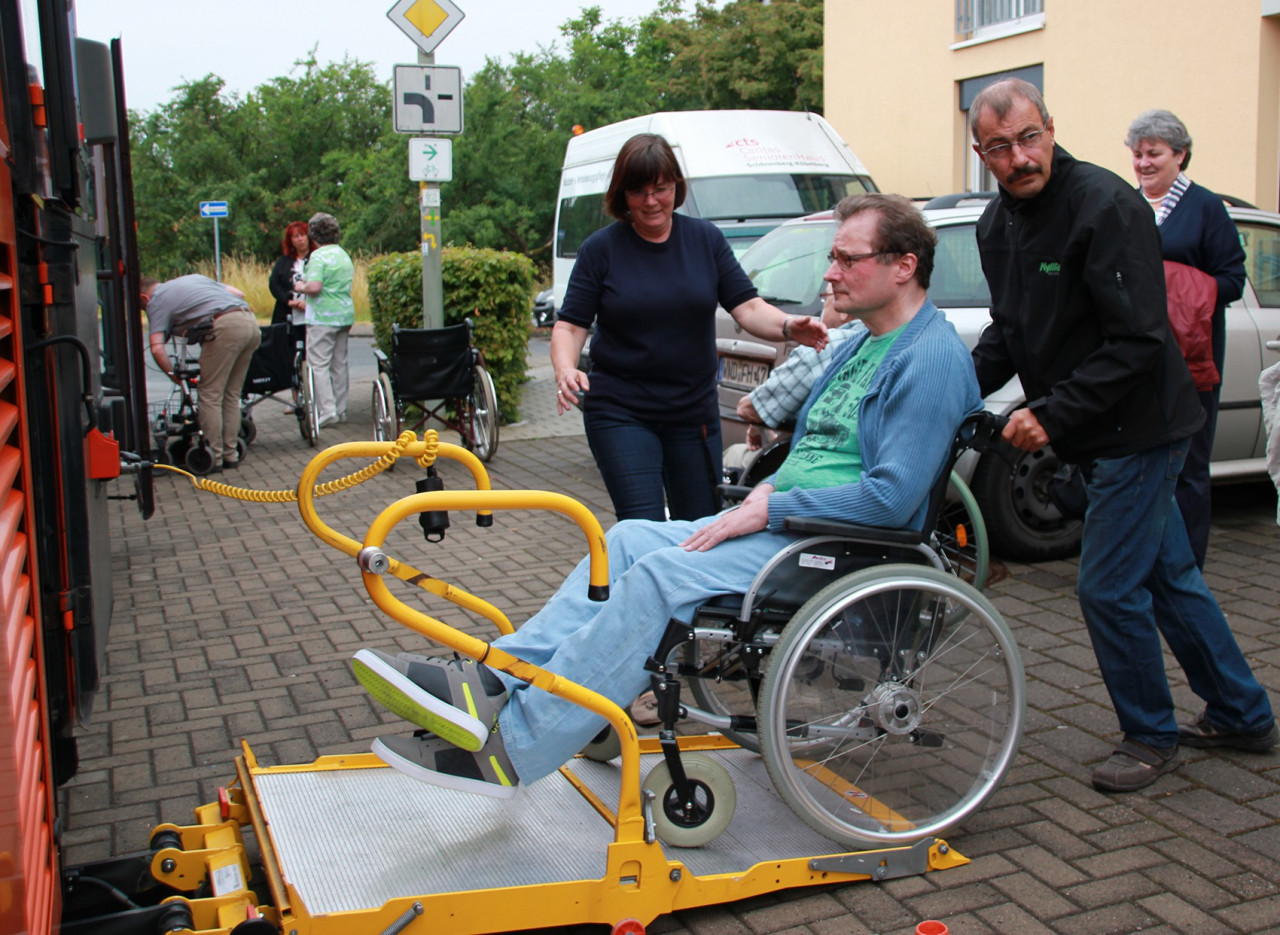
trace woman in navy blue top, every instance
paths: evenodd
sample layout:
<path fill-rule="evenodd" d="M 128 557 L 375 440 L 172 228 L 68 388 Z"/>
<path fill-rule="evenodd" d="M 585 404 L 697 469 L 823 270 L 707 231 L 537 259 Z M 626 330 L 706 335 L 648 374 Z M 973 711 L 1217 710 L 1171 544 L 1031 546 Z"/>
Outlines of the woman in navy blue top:
<path fill-rule="evenodd" d="M 1132 151 L 1134 169 L 1141 192 L 1155 212 L 1160 231 L 1164 259 L 1193 267 L 1213 278 L 1218 290 L 1212 321 L 1212 353 L 1219 376 L 1224 366 L 1226 336 L 1225 309 L 1229 303 L 1241 297 L 1245 280 L 1244 253 L 1237 230 L 1218 195 L 1190 181 L 1184 172 L 1191 158 L 1191 138 L 1184 124 L 1168 110 L 1150 110 L 1139 115 L 1132 123 L 1125 141 Z M 1220 391 L 1220 382 L 1198 393 L 1207 418 L 1203 427 L 1193 436 L 1184 467 L 1177 484 L 1176 497 L 1198 565 L 1204 569 L 1211 513 L 1209 469 Z"/>
<path fill-rule="evenodd" d="M 694 519 L 716 512 L 722 453 L 716 386 L 715 310 L 722 305 L 748 331 L 766 340 L 795 340 L 818 348 L 826 342 L 826 329 L 817 318 L 787 315 L 760 298 L 718 228 L 704 220 L 674 213 L 685 199 L 686 184 L 672 149 L 660 135 L 640 134 L 627 141 L 617 156 L 606 198 L 606 210 L 616 222 L 588 237 L 580 249 L 551 338 L 551 356 L 558 388 L 558 409 L 562 414 L 581 393 L 587 438 L 619 519 L 665 519 L 664 495 L 671 519 Z M 593 324 L 590 375 L 577 368 L 579 355 Z"/>

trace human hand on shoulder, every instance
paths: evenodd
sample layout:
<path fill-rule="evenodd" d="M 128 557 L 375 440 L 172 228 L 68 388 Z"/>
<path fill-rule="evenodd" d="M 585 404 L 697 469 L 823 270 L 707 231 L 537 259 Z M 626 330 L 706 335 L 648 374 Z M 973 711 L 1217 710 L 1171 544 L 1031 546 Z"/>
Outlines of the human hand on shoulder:
<path fill-rule="evenodd" d="M 825 324 L 817 318 L 809 316 L 788 316 L 784 326 L 784 337 L 820 351 L 826 346 L 828 339 L 828 330 Z"/>

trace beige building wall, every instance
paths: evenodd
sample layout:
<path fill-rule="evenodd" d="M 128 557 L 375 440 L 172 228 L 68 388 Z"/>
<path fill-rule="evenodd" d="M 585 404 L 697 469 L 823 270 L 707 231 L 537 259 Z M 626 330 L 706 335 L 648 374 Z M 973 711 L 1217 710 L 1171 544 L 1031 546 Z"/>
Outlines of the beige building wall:
<path fill-rule="evenodd" d="M 1133 179 L 1129 153 L 1123 143 L 1129 122 L 1142 110 L 1162 106 L 1182 117 L 1194 139 L 1190 177 L 1208 187 L 1276 211 L 1280 184 L 1280 16 L 1263 16 L 1260 0 L 1162 0 L 1157 4 L 1127 0 L 1045 0 L 1044 28 L 955 48 L 955 0 L 827 0 L 825 11 L 825 114 L 884 189 L 920 198 L 966 190 L 967 127 L 959 110 L 959 83 L 966 79 L 1026 66 L 1043 65 L 1045 99 L 1054 118 L 1057 141 L 1075 155 Z"/>

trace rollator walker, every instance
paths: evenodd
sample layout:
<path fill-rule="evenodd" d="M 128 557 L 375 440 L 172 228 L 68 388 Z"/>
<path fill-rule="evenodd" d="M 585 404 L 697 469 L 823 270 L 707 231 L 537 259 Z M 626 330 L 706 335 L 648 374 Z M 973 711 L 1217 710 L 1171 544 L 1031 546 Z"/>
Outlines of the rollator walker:
<path fill-rule="evenodd" d="M 641 737 L 623 709 L 595 692 L 528 663 L 434 618 L 392 592 L 392 578 L 417 587 L 511 632 L 512 624 L 497 607 L 390 554 L 398 524 L 451 511 L 474 511 L 480 528 L 508 510 L 551 510 L 579 526 L 590 552 L 590 597 L 605 600 L 609 581 L 604 531 L 585 505 L 555 492 L 491 489 L 487 472 L 475 454 L 408 431 L 394 442 L 356 442 L 328 448 L 309 463 L 296 489 L 301 515 L 319 539 L 353 557 L 376 606 L 433 643 L 476 659 L 598 714 L 610 727 L 570 763 L 503 802 L 416 782 L 366 754 L 326 756 L 308 765 L 262 766 L 246 744 L 237 762 L 237 781 L 187 827 L 161 825 L 153 837 L 150 871 L 177 894 L 164 904 L 187 916 L 191 930 L 248 933 L 486 933 L 587 923 L 607 923 L 615 933 L 640 933 L 659 915 L 802 886 L 903 877 L 968 863 L 941 836 L 973 815 L 996 789 L 1016 754 L 1024 717 L 1024 680 L 1018 649 L 1001 615 L 978 590 L 952 573 L 932 545 L 933 517 L 919 530 L 885 530 L 826 520 L 789 521 L 798 538 L 767 563 L 746 593 L 708 602 L 689 625 L 673 622 L 648 663 L 663 722 L 656 735 Z M 315 486 L 322 470 L 345 459 L 380 459 L 356 477 L 382 471 L 401 456 L 427 468 L 446 458 L 469 471 L 474 490 L 433 490 L 404 497 L 380 511 L 360 541 L 330 527 L 316 514 L 315 497 L 341 489 L 345 481 Z M 965 422 L 952 451 L 993 444 L 999 428 L 984 414 Z M 251 826 L 264 870 L 254 876 L 243 840 Z M 945 493 L 946 470 L 931 497 L 935 509 Z"/>

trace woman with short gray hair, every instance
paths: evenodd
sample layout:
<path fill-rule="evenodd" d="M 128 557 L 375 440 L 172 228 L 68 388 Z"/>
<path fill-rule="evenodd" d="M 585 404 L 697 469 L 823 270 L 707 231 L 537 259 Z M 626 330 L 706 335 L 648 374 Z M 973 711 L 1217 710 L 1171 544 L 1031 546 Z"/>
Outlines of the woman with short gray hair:
<path fill-rule="evenodd" d="M 1152 207 L 1161 237 L 1172 310 L 1179 290 L 1172 286 L 1180 275 L 1188 283 L 1198 277 L 1205 294 L 1215 294 L 1210 322 L 1211 359 L 1188 360 L 1206 418 L 1204 427 L 1191 438 L 1185 465 L 1177 483 L 1176 496 L 1198 566 L 1203 570 L 1206 557 L 1210 519 L 1209 463 L 1215 429 L 1225 348 L 1225 307 L 1241 296 L 1245 279 L 1244 254 L 1238 233 L 1219 196 L 1189 180 L 1185 172 L 1191 157 L 1192 139 L 1183 122 L 1167 109 L 1142 112 L 1131 124 L 1125 142 L 1132 152 L 1133 166 L 1141 194 Z"/>
<path fill-rule="evenodd" d="M 340 229 L 336 218 L 329 214 L 321 212 L 313 215 L 307 224 L 310 237 L 318 246 L 308 257 L 302 280 L 294 289 L 306 296 L 306 358 L 315 379 L 316 413 L 319 427 L 346 422 L 349 380 L 348 359 L 348 336 L 355 319 L 352 292 L 354 269 L 351 258 L 338 244 Z"/>

